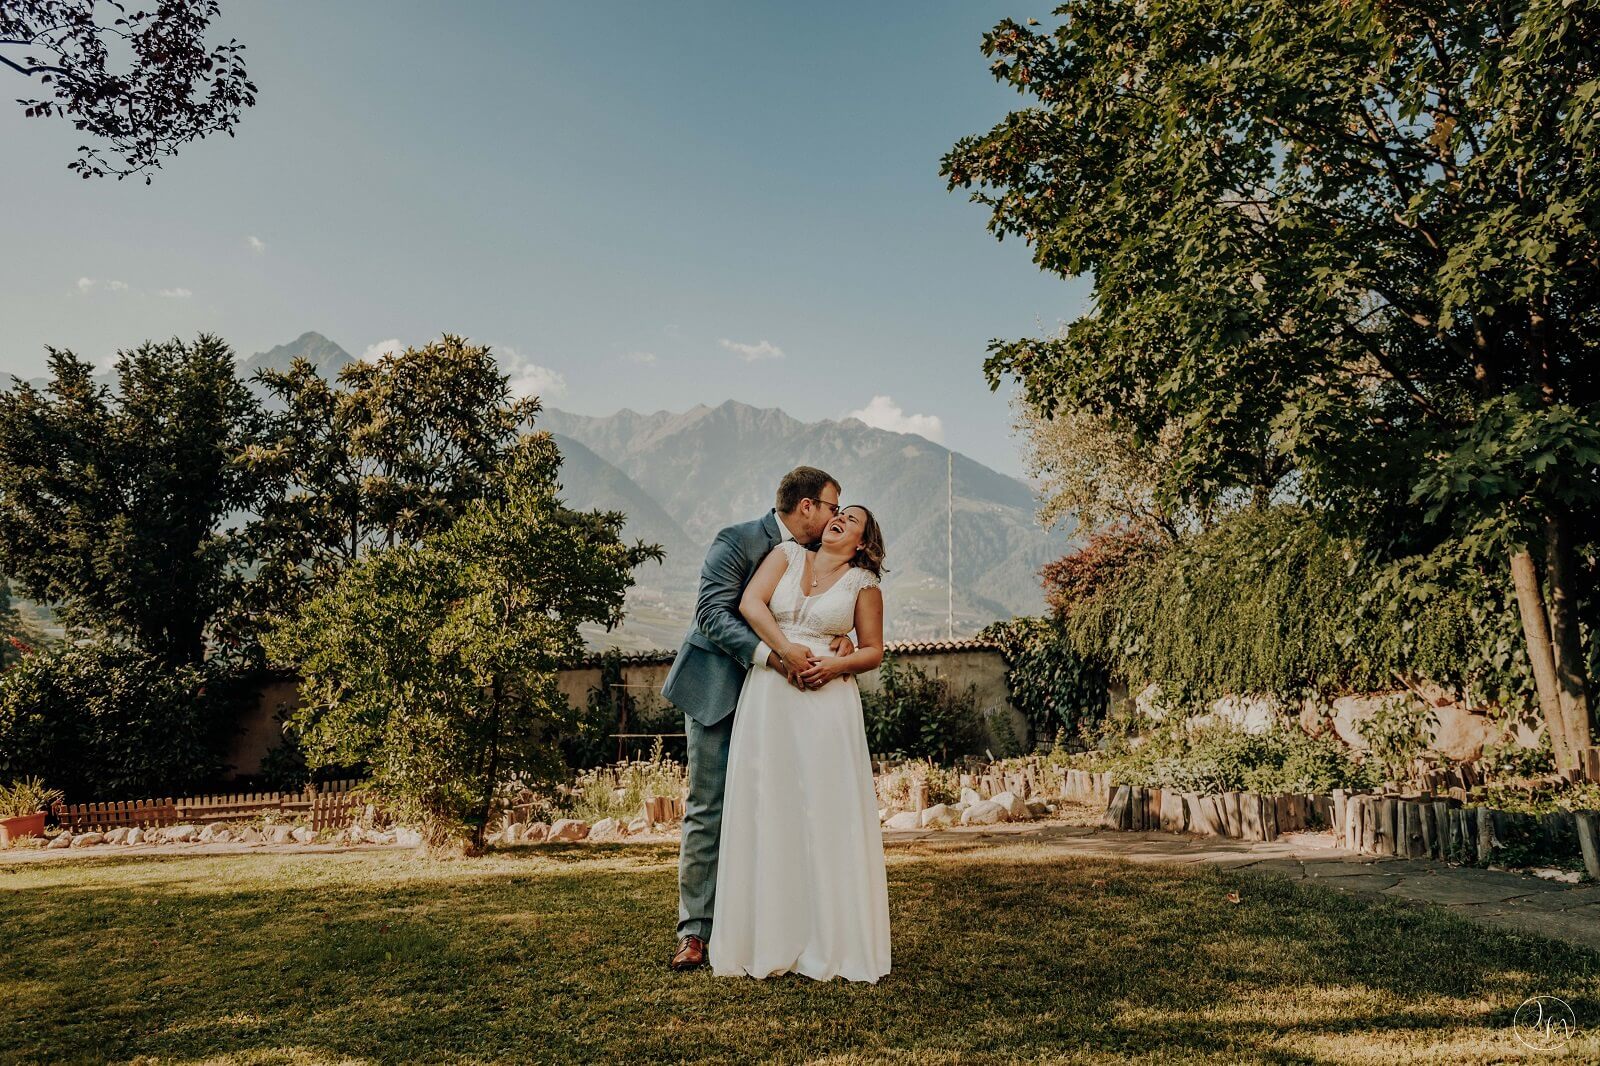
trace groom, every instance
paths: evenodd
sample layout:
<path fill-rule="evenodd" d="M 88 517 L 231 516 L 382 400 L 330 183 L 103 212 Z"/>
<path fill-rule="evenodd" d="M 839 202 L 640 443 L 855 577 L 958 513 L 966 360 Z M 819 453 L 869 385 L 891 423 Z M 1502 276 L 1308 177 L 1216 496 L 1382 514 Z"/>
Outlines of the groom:
<path fill-rule="evenodd" d="M 820 469 L 801 465 L 784 476 L 778 488 L 775 508 L 762 518 L 725 528 L 718 533 L 703 563 L 694 622 L 672 666 L 662 691 L 665 698 L 686 714 L 688 788 L 680 847 L 678 947 L 670 965 L 677 971 L 704 966 L 712 919 L 724 790 L 733 719 L 746 672 L 752 667 L 778 670 L 793 680 L 807 663 L 790 663 L 759 639 L 738 611 L 743 592 L 767 554 L 783 540 L 794 540 L 807 547 L 817 542 L 839 508 L 840 483 Z M 835 654 L 847 654 L 854 649 L 834 647 Z"/>

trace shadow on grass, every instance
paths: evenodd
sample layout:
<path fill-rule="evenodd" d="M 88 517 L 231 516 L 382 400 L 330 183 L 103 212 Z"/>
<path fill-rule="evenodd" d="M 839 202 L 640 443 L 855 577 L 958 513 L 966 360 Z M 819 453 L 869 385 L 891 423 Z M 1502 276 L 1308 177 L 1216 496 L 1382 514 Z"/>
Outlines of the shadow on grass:
<path fill-rule="evenodd" d="M 1532 993 L 1559 994 L 1594 1025 L 1600 957 L 1558 944 L 1480 929 L 1442 911 L 1356 899 L 1262 875 L 990 851 L 985 856 L 893 855 L 890 870 L 895 972 L 875 987 L 786 977 L 763 982 L 668 972 L 676 904 L 675 847 L 571 846 L 497 852 L 481 860 L 436 862 L 395 855 L 180 857 L 27 868 L 0 879 L 0 992 L 15 1022 L 0 1029 L 0 1060 L 229 1059 L 244 1061 L 523 1061 L 814 1058 L 925 1061 L 1186 1061 L 1298 1063 L 1389 1060 L 1430 1049 L 1447 1061 L 1494 1061 L 1516 1051 L 1509 1028 L 1514 1009 Z"/>

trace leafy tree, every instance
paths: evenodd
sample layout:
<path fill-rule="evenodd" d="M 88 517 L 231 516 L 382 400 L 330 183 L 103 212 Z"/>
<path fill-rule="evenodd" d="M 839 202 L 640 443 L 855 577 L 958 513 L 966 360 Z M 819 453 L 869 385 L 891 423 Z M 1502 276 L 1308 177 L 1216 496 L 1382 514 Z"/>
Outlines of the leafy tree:
<path fill-rule="evenodd" d="M 160 168 L 163 157 L 175 155 L 182 145 L 216 132 L 232 135 L 244 109 L 255 104 L 256 87 L 247 77 L 240 44 L 234 40 L 208 48 L 204 34 L 221 10 L 218 0 L 167 0 L 132 13 L 114 0 L 7 0 L 0 8 L 0 64 L 50 90 L 49 97 L 19 100 L 27 117 L 68 117 L 79 130 L 104 142 L 110 157 L 97 145 L 81 146 L 69 167 L 84 178 L 114 175 L 119 179 L 137 174 Z M 114 71 L 109 64 L 114 53 L 131 57 L 126 70 Z"/>
<path fill-rule="evenodd" d="M 1586 625 L 1592 625 L 1600 394 L 1600 176 L 1596 172 L 1600 112 L 1594 63 L 1600 32 L 1594 1 L 1433 4 L 1371 0 L 1153 0 L 1138 4 L 1071 0 L 1053 30 L 1002 21 L 983 40 L 996 77 L 1034 100 L 985 134 L 962 139 L 943 160 L 943 174 L 990 209 L 990 229 L 1029 241 L 1039 267 L 1066 276 L 1093 274 L 1093 309 L 1056 338 L 994 342 L 987 368 L 993 383 L 1014 374 L 1044 414 L 1061 405 L 1104 413 L 1149 442 L 1174 422 L 1183 427 L 1177 461 L 1200 483 L 1222 490 L 1260 482 L 1264 467 L 1288 466 L 1298 489 L 1331 520 L 1347 522 L 1387 556 L 1426 555 L 1450 543 L 1511 573 L 1541 710 L 1563 766 L 1591 739 Z"/>
<path fill-rule="evenodd" d="M 235 374 L 233 352 L 218 337 L 202 334 L 193 342 L 149 343 L 117 355 L 115 393 L 93 380 L 93 366 L 67 350 L 49 349 L 50 381 L 42 390 L 21 381 L 0 395 L 0 567 L 30 599 L 56 604 L 68 630 L 123 639 L 170 665 L 199 664 L 205 658 L 208 625 L 231 597 L 229 577 L 240 565 L 238 537 L 219 528 L 225 515 L 253 505 L 254 488 L 248 475 L 231 460 L 257 433 L 257 403 Z"/>
<path fill-rule="evenodd" d="M 308 361 L 298 360 L 286 371 L 262 371 L 257 375 L 273 410 L 265 439 L 242 454 L 241 465 L 260 483 L 262 496 L 247 535 L 260 571 L 245 603 L 260 620 L 291 612 L 307 594 L 323 588 L 372 550 L 419 544 L 425 536 L 445 529 L 472 501 L 499 496 L 501 467 L 518 446 L 539 407 L 536 400 L 514 398 L 489 349 L 447 334 L 427 346 L 345 366 L 334 383 L 324 379 Z"/>
<path fill-rule="evenodd" d="M 624 546 L 619 537 L 623 514 L 572 512 L 557 499 L 559 454 L 546 433 L 526 437 L 502 467 L 503 493 L 471 502 L 452 526 L 413 545 L 376 550 L 348 569 L 266 639 L 273 659 L 300 672 L 304 705 L 291 721 L 310 766 L 363 763 L 371 767 L 374 785 L 405 810 L 426 819 L 443 836 L 465 829 L 481 847 L 496 786 L 512 776 L 528 780 L 554 776 L 562 769 L 560 740 L 574 725 L 575 715 L 557 685 L 557 670 L 582 652 L 581 623 L 617 624 L 634 567 L 662 555 L 653 545 Z"/>

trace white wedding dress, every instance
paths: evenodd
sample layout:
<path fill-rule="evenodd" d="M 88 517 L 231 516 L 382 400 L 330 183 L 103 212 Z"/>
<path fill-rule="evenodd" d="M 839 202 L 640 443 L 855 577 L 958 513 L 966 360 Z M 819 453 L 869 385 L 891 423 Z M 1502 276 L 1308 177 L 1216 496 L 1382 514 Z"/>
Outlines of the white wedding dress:
<path fill-rule="evenodd" d="M 890 971 L 890 931 L 885 860 L 859 690 L 854 677 L 840 677 L 815 690 L 797 690 L 776 671 L 757 667 L 748 673 L 734 717 L 725 792 L 712 926 L 706 954 L 715 975 L 766 977 L 793 971 L 821 981 L 837 977 L 874 983 Z M 784 541 L 788 564 L 769 605 L 784 635 L 824 656 L 833 637 L 852 630 L 858 590 L 879 583 L 872 573 L 853 566 L 823 593 L 807 597 L 801 588 L 806 548 Z"/>

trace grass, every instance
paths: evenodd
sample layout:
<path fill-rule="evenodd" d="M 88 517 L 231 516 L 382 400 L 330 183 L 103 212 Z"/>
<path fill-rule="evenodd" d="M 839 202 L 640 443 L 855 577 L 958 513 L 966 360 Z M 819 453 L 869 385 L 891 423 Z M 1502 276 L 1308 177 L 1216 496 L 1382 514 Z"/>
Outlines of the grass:
<path fill-rule="evenodd" d="M 1568 1052 L 1600 1058 L 1600 957 L 1560 944 L 1482 929 L 1435 908 L 1362 900 L 1262 875 L 1059 857 L 1042 844 L 986 846 L 928 843 L 893 849 L 890 860 L 895 972 L 878 985 L 817 984 L 794 976 L 764 982 L 668 972 L 676 896 L 674 846 L 553 846 L 492 854 L 480 860 L 434 861 L 386 852 L 90 860 L 0 867 L 0 995 L 11 1021 L 0 1023 L 0 1062 L 485 1062 L 826 1060 L 830 1062 L 1297 1063 L 1496 1062 L 1523 1056 L 1510 1028 L 1518 1004 L 1538 992 L 1571 1002 L 1583 1031 Z"/>

